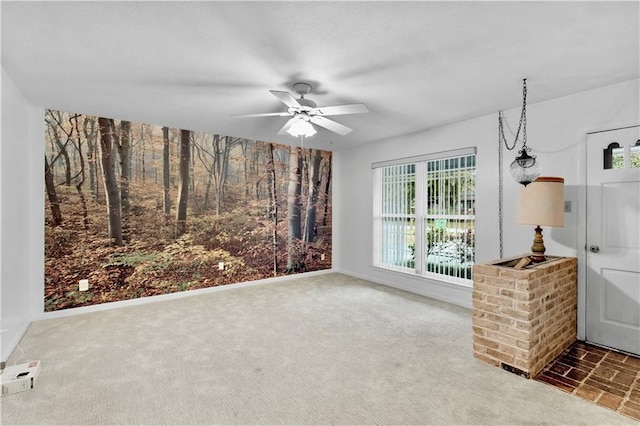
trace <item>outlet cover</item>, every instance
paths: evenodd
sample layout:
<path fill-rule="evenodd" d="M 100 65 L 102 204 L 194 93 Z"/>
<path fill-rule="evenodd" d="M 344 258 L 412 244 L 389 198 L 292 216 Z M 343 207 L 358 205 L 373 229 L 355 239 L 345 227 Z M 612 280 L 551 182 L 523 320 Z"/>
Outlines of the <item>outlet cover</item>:
<path fill-rule="evenodd" d="M 80 280 L 79 281 L 79 291 L 87 291 L 89 288 L 89 280 L 87 279 L 82 279 Z"/>
<path fill-rule="evenodd" d="M 218 270 L 224 270 L 225 268 L 225 263 L 223 262 L 219 262 L 218 268 L 220 269 Z"/>

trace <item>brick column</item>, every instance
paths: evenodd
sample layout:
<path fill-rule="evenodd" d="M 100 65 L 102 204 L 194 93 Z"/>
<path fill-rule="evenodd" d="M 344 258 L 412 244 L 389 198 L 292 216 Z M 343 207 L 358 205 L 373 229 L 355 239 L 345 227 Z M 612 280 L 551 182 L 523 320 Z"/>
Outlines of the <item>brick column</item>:
<path fill-rule="evenodd" d="M 577 258 L 554 258 L 525 269 L 517 269 L 507 266 L 523 256 L 475 265 L 473 269 L 473 348 L 475 357 L 527 378 L 532 378 L 576 340 L 577 326 Z"/>

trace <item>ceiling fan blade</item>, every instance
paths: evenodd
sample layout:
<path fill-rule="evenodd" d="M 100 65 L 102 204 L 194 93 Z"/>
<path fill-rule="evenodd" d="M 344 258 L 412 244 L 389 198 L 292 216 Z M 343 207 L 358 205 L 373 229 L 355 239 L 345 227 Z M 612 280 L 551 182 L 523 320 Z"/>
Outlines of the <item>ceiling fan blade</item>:
<path fill-rule="evenodd" d="M 288 112 L 279 112 L 275 113 L 269 113 L 247 114 L 236 114 L 230 116 L 233 118 L 249 118 L 258 117 L 279 116 L 291 116 L 292 114 Z"/>
<path fill-rule="evenodd" d="M 344 136 L 350 133 L 353 129 L 350 128 L 334 121 L 321 116 L 316 115 L 311 117 L 310 120 L 312 123 L 325 128 L 333 132 Z"/>
<path fill-rule="evenodd" d="M 285 125 L 279 130 L 277 134 L 279 135 L 283 135 L 287 134 L 287 130 L 291 127 L 296 118 L 297 117 L 293 117 L 285 123 Z"/>
<path fill-rule="evenodd" d="M 290 93 L 282 91 L 270 90 L 270 92 L 286 105 L 289 107 L 296 108 L 300 108 L 301 105 L 298 102 Z"/>
<path fill-rule="evenodd" d="M 351 104 L 321 107 L 314 108 L 311 113 L 322 115 L 322 116 L 335 115 L 355 114 L 362 113 L 368 113 L 370 112 L 366 105 L 362 103 L 356 104 Z"/>

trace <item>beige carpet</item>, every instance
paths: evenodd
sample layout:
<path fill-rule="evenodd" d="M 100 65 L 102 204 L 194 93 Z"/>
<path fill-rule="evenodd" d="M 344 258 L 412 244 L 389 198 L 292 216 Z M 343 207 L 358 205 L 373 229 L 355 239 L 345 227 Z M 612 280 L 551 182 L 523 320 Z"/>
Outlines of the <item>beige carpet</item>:
<path fill-rule="evenodd" d="M 40 358 L 43 368 L 35 389 L 1 398 L 1 424 L 429 424 L 635 424 L 632 420 L 541 383 L 524 379 L 472 358 L 471 339 L 471 311 L 335 273 L 304 277 L 280 283 L 224 290 L 208 294 L 33 323 L 20 344 L 25 353 L 19 362 Z M 20 354 L 17 350 L 8 365 Z"/>

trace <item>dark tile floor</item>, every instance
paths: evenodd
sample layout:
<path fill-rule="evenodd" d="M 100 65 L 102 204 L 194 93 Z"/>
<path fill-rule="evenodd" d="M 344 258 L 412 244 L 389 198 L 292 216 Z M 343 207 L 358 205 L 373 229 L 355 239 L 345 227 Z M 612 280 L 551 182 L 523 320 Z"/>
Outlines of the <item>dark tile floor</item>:
<path fill-rule="evenodd" d="M 640 358 L 595 346 L 578 340 L 540 373 L 535 380 L 549 384 L 567 392 L 640 421 Z"/>

